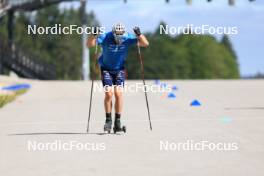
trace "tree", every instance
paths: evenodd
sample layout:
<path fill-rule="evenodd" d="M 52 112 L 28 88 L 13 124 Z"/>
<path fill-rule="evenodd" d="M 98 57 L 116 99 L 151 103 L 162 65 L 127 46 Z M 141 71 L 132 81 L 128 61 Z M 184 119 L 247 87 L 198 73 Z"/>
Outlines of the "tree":
<path fill-rule="evenodd" d="M 67 26 L 74 25 L 81 26 L 80 13 L 78 9 L 60 9 L 58 5 L 53 5 L 46 8 L 40 10 L 35 13 L 24 13 L 22 12 L 16 15 L 15 24 L 15 43 L 27 49 L 28 52 L 37 56 L 39 59 L 56 66 L 57 79 L 81 79 L 82 50 L 81 41 L 81 35 L 75 33 L 71 35 L 65 35 L 44 34 L 28 35 L 27 30 L 28 25 L 36 25 L 40 27 L 52 27 L 56 24 L 61 24 L 62 27 Z M 98 26 L 99 22 L 95 18 L 93 12 L 85 15 L 88 22 L 88 26 Z M 0 32 L 6 35 L 6 25 L 0 26 Z"/>
<path fill-rule="evenodd" d="M 224 34 L 222 38 L 221 42 L 230 52 L 237 61 L 237 57 L 232 45 L 232 44 L 228 36 L 229 35 Z"/>
<path fill-rule="evenodd" d="M 148 48 L 142 48 L 142 55 L 144 59 L 145 69 L 145 75 L 146 79 L 210 79 L 225 78 L 223 79 L 239 78 L 239 70 L 235 52 L 232 48 L 232 45 L 227 36 L 224 36 L 221 42 L 218 42 L 214 36 L 206 35 L 187 35 L 181 34 L 176 36 L 164 35 L 160 35 L 158 26 L 154 33 L 147 33 L 146 35 L 150 43 Z M 81 79 L 81 54 L 82 50 L 81 45 L 81 36 L 77 34 L 69 35 L 54 35 L 50 34 L 46 35 L 27 35 L 27 24 L 34 24 L 44 27 L 62 23 L 62 26 L 68 26 L 74 24 L 81 26 L 80 15 L 78 10 L 74 9 L 66 9 L 62 10 L 55 6 L 50 7 L 39 11 L 34 15 L 30 16 L 22 13 L 16 19 L 15 38 L 17 43 L 24 45 L 41 59 L 56 66 L 58 79 Z M 129 79 L 140 79 L 140 63 L 138 58 L 136 45 L 130 49 L 126 63 L 127 70 Z M 94 13 L 87 14 L 88 26 L 98 26 L 99 23 L 96 19 Z M 91 58 L 90 68 L 94 72 L 93 61 Z M 94 54 L 94 48 L 92 48 L 90 54 Z M 0 32 L 5 32 L 1 26 Z M 165 22 L 160 24 L 166 26 Z"/>
<path fill-rule="evenodd" d="M 148 79 L 205 79 L 226 78 L 224 79 L 233 78 L 239 78 L 239 72 L 238 65 L 234 56 L 225 46 L 217 41 L 215 37 L 208 35 L 186 35 L 182 34 L 175 37 L 168 35 L 160 35 L 159 28 L 154 33 L 146 35 L 149 40 L 150 44 L 149 48 L 142 50 L 145 63 L 145 77 Z M 132 48 L 129 54 L 127 62 L 128 77 L 132 79 L 139 79 L 140 68 L 139 61 L 137 61 L 136 48 Z M 167 25 L 163 21 L 160 25 Z"/>

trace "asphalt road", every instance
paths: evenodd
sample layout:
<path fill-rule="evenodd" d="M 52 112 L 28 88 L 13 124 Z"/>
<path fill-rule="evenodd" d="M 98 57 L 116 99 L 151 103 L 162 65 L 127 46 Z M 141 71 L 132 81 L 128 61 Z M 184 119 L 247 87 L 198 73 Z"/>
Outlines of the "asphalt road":
<path fill-rule="evenodd" d="M 264 176 L 264 150 L 264 80 L 254 81 L 226 81 L 222 80 L 216 81 L 162 81 L 170 85 L 176 85 L 178 89 L 174 92 L 177 98 L 168 99 L 164 93 L 148 93 L 153 126 L 153 131 L 149 130 L 146 106 L 143 92 L 125 93 L 124 97 L 125 101 L 124 112 L 122 116 L 122 123 L 126 124 L 128 132 L 124 134 L 103 134 L 104 119 L 103 100 L 103 92 L 94 92 L 94 100 L 89 134 L 86 133 L 86 127 L 88 114 L 90 87 L 91 82 L 47 82 L 22 80 L 31 84 L 32 88 L 25 94 L 17 98 L 13 103 L 9 104 L 0 110 L 0 175 L 7 176 L 112 176 L 144 176 L 174 176 L 178 175 L 185 176 Z M 203 106 L 193 107 L 189 104 L 196 98 Z M 139 81 L 130 81 L 129 85 L 141 82 Z M 148 81 L 147 85 L 152 85 L 154 81 Z"/>

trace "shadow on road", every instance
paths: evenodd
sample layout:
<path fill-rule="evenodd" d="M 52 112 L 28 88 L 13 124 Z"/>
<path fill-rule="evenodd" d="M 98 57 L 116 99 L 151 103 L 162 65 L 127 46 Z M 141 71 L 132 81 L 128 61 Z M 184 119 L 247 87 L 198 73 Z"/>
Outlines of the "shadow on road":
<path fill-rule="evenodd" d="M 39 133 L 20 133 L 8 134 L 8 136 L 23 136 L 38 135 L 122 135 L 119 133 L 109 133 L 111 134 L 105 133 L 82 133 L 66 132 L 47 132 L 43 133 L 37 132 Z"/>

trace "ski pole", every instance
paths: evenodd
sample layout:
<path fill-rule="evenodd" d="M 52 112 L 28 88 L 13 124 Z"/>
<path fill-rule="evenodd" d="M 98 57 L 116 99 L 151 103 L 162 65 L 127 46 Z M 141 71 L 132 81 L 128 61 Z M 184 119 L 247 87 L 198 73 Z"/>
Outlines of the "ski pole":
<path fill-rule="evenodd" d="M 91 75 L 92 81 L 91 88 L 90 97 L 89 112 L 88 118 L 87 129 L 87 133 L 89 132 L 89 128 L 91 113 L 92 106 L 93 92 L 94 85 L 95 75 L 92 70 Z M 98 50 L 98 46 L 96 43 L 95 50 L 95 54 L 93 55 L 94 65 L 94 70 L 96 67 L 96 62 Z"/>
<path fill-rule="evenodd" d="M 143 82 L 144 88 L 145 97 L 146 103 L 148 114 L 148 118 L 149 122 L 150 130 L 152 130 L 152 126 L 150 114 L 149 104 L 148 99 L 146 87 L 144 75 L 144 64 L 143 59 L 141 53 L 139 42 L 139 40 L 137 44 L 139 59 L 140 59 L 141 69 L 141 77 Z"/>

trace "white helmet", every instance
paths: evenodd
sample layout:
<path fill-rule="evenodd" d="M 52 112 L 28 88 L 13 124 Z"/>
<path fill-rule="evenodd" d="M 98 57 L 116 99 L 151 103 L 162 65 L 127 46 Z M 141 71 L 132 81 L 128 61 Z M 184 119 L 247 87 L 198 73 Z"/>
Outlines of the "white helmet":
<path fill-rule="evenodd" d="M 125 27 L 122 23 L 119 23 L 115 24 L 112 28 L 112 32 L 114 36 L 115 42 L 118 44 L 120 44 L 124 41 Z"/>
<path fill-rule="evenodd" d="M 113 34 L 118 35 L 123 35 L 125 32 L 125 27 L 122 23 L 119 23 L 115 24 L 112 28 L 112 30 Z"/>

